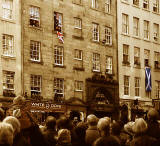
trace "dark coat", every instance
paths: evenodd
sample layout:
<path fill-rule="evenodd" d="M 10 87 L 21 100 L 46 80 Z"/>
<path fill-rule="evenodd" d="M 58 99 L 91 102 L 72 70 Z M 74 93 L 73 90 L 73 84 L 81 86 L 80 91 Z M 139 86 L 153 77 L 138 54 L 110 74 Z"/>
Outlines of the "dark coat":
<path fill-rule="evenodd" d="M 130 146 L 158 146 L 157 141 L 156 139 L 147 135 L 138 135 L 140 136 L 135 136 L 131 142 L 130 141 Z"/>
<path fill-rule="evenodd" d="M 100 136 L 98 129 L 97 131 L 97 126 L 90 126 L 86 131 L 85 141 L 88 146 L 91 146 L 95 140 L 99 138 Z"/>

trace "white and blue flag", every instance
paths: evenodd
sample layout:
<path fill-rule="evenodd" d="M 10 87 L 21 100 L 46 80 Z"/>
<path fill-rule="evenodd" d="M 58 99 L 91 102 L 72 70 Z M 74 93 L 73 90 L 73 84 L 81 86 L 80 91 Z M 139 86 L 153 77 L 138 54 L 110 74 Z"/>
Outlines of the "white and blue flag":
<path fill-rule="evenodd" d="M 147 67 L 145 69 L 145 87 L 147 92 L 150 92 L 152 90 L 151 77 L 151 69 Z"/>

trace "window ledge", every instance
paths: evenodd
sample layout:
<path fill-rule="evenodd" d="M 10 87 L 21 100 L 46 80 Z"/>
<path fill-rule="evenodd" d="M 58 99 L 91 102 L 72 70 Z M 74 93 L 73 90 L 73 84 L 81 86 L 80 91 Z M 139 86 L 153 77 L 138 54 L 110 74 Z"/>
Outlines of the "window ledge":
<path fill-rule="evenodd" d="M 145 8 L 142 8 L 142 10 L 149 12 L 150 12 L 150 10 Z"/>
<path fill-rule="evenodd" d="M 72 3 L 80 6 L 83 6 L 82 3 L 78 3 L 74 2 L 74 0 L 72 2 Z"/>
<path fill-rule="evenodd" d="M 53 67 L 64 68 L 66 68 L 66 66 L 62 65 L 53 64 Z"/>
<path fill-rule="evenodd" d="M 133 7 L 140 9 L 139 5 L 132 4 Z"/>
<path fill-rule="evenodd" d="M 13 56 L 1 55 L 1 57 L 7 59 L 11 59 L 15 60 L 16 58 L 17 57 Z"/>
<path fill-rule="evenodd" d="M 159 38 L 158 41 L 153 41 L 154 44 L 156 44 L 160 45 Z"/>
<path fill-rule="evenodd" d="M 154 68 L 155 73 L 156 72 L 160 72 L 160 68 Z"/>
<path fill-rule="evenodd" d="M 141 40 L 140 36 L 133 36 L 131 37 L 137 39 Z"/>
<path fill-rule="evenodd" d="M 129 5 L 129 2 L 122 0 L 120 1 L 123 3 Z"/>
<path fill-rule="evenodd" d="M 44 63 L 41 61 L 35 61 L 30 59 L 29 61 L 32 63 L 39 64 L 43 65 Z"/>
<path fill-rule="evenodd" d="M 96 11 L 100 12 L 99 8 L 96 8 L 90 7 L 91 9 Z"/>
<path fill-rule="evenodd" d="M 160 13 L 158 12 L 156 12 L 152 11 L 153 14 L 160 15 Z"/>
<path fill-rule="evenodd" d="M 32 28 L 37 30 L 41 30 L 42 31 L 43 30 L 42 27 L 38 27 L 30 25 L 29 24 L 29 28 Z"/>
<path fill-rule="evenodd" d="M 11 19 L 9 19 L 1 17 L 1 20 L 4 21 L 11 23 L 15 23 L 14 24 L 16 23 L 15 20 Z"/>
<path fill-rule="evenodd" d="M 141 69 L 141 65 L 134 64 L 134 68 Z"/>
<path fill-rule="evenodd" d="M 82 67 L 73 67 L 73 70 L 81 71 L 85 71 L 86 70 Z"/>
<path fill-rule="evenodd" d="M 52 32 L 52 33 L 57 35 L 57 31 L 53 29 Z M 65 37 L 66 33 L 62 32 L 63 33 L 63 37 Z"/>
<path fill-rule="evenodd" d="M 103 73 L 100 71 L 92 70 L 93 73 L 101 73 L 99 74 Z"/>
<path fill-rule="evenodd" d="M 92 41 L 93 43 L 100 44 L 100 41 L 96 41 L 92 39 Z"/>
<path fill-rule="evenodd" d="M 123 66 L 127 66 L 130 67 L 130 62 L 122 62 Z"/>
<path fill-rule="evenodd" d="M 142 39 L 147 42 L 151 42 L 150 41 L 149 39 L 144 39 L 146 38 Z"/>
<path fill-rule="evenodd" d="M 122 32 L 121 35 L 125 36 L 130 37 L 130 35 Z"/>
<path fill-rule="evenodd" d="M 72 39 L 73 38 L 81 40 L 84 40 L 84 37 L 80 36 L 72 35 Z"/>

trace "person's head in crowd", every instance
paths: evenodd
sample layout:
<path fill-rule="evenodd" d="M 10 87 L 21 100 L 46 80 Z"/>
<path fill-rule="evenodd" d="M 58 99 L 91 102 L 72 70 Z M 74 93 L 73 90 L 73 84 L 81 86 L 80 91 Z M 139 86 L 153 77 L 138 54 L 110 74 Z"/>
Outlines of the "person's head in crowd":
<path fill-rule="evenodd" d="M 132 128 L 135 122 L 131 121 L 132 122 L 128 122 L 128 123 L 124 125 L 124 131 L 128 133 L 128 134 L 132 136 L 133 135 L 133 131 Z"/>
<path fill-rule="evenodd" d="M 61 117 L 57 120 L 57 126 L 58 130 L 61 129 L 70 129 L 71 127 L 71 123 L 69 122 L 71 122 L 67 117 L 63 116 Z"/>
<path fill-rule="evenodd" d="M 20 95 L 16 97 L 13 99 L 13 104 L 21 105 L 22 104 L 25 102 L 25 98 L 22 96 Z"/>
<path fill-rule="evenodd" d="M 120 135 L 121 129 L 121 127 L 119 123 L 117 122 L 115 122 L 111 124 L 111 134 L 116 135 L 116 136 Z"/>
<path fill-rule="evenodd" d="M 4 121 L 3 120 L 5 116 L 4 111 L 1 107 L 0 110 L 0 121 Z"/>
<path fill-rule="evenodd" d="M 13 116 L 17 118 L 20 118 L 21 116 L 21 110 L 20 109 L 17 109 L 13 110 Z"/>
<path fill-rule="evenodd" d="M 11 116 L 7 116 L 3 121 L 4 122 L 12 125 L 14 132 L 14 136 L 18 133 L 20 132 L 20 128 L 21 126 L 19 120 L 15 117 Z"/>
<path fill-rule="evenodd" d="M 56 126 L 56 118 L 52 116 L 48 116 L 46 120 L 46 127 L 47 129 L 51 129 L 55 130 Z"/>
<path fill-rule="evenodd" d="M 12 125 L 9 124 L 4 122 L 1 122 L 0 125 L 0 146 L 12 146 L 13 142 L 13 138 L 14 132 Z"/>
<path fill-rule="evenodd" d="M 67 129 L 60 129 L 58 132 L 58 143 L 71 143 L 71 134 L 69 130 Z"/>
<path fill-rule="evenodd" d="M 106 118 L 103 118 L 99 119 L 97 126 L 97 127 L 99 131 L 101 136 L 108 136 L 110 133 L 110 121 L 108 117 L 108 119 Z"/>
<path fill-rule="evenodd" d="M 76 135 L 82 139 L 82 138 L 86 138 L 85 137 L 87 126 L 88 125 L 84 122 L 79 122 L 75 128 L 75 131 Z"/>
<path fill-rule="evenodd" d="M 87 120 L 88 126 L 96 126 L 97 125 L 98 119 L 94 114 L 91 114 L 87 116 Z"/>
<path fill-rule="evenodd" d="M 148 127 L 146 121 L 142 118 L 138 118 L 137 120 L 136 118 L 134 125 L 133 123 L 132 129 L 135 134 L 144 134 L 147 130 Z"/>
<path fill-rule="evenodd" d="M 155 121 L 158 119 L 159 114 L 157 110 L 153 108 L 152 108 L 148 111 L 147 116 L 148 120 Z"/>

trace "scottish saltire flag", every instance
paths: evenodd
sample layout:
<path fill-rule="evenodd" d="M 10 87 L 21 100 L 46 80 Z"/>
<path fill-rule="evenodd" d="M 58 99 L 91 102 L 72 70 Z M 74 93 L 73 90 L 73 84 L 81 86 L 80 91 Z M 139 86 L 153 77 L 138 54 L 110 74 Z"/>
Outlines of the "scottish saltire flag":
<path fill-rule="evenodd" d="M 64 42 L 63 37 L 63 33 L 58 31 L 57 30 L 57 35 L 59 39 L 63 44 Z"/>
<path fill-rule="evenodd" d="M 145 87 L 147 92 L 150 92 L 152 90 L 151 77 L 151 69 L 147 67 L 145 69 Z"/>

